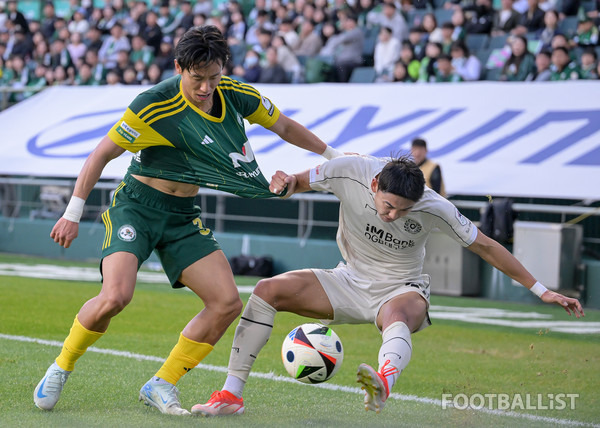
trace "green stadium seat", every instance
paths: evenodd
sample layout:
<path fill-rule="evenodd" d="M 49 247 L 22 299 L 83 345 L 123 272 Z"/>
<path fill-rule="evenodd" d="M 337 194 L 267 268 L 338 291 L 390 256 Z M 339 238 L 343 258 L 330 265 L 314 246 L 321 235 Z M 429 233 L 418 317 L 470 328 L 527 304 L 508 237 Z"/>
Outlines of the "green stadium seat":
<path fill-rule="evenodd" d="M 438 25 L 440 28 L 442 24 L 446 22 L 450 22 L 454 11 L 453 9 L 435 9 L 433 12 L 436 18 Z"/>
<path fill-rule="evenodd" d="M 576 16 L 566 16 L 563 20 L 559 22 L 558 29 L 570 38 L 574 35 L 577 29 L 578 22 L 579 18 Z"/>
<path fill-rule="evenodd" d="M 505 46 L 508 38 L 508 35 L 500 35 L 498 36 L 493 36 L 490 40 L 488 47 L 491 49 L 499 49 Z"/>
<path fill-rule="evenodd" d="M 489 36 L 486 34 L 467 34 L 465 41 L 466 45 L 473 54 L 483 49 L 487 48 L 489 41 Z"/>
<path fill-rule="evenodd" d="M 348 83 L 374 83 L 376 76 L 376 70 L 372 67 L 358 67 L 353 70 Z"/>
<path fill-rule="evenodd" d="M 491 69 L 488 69 L 485 71 L 483 80 L 490 81 L 498 81 L 499 78 L 501 74 L 502 70 L 501 68 L 495 68 Z"/>

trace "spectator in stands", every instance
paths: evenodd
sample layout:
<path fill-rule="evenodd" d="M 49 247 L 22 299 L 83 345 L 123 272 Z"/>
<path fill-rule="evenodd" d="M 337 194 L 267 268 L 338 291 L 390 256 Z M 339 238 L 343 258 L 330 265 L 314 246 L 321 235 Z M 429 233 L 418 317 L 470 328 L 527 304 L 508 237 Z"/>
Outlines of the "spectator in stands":
<path fill-rule="evenodd" d="M 410 80 L 414 82 L 418 79 L 419 75 L 420 66 L 420 62 L 415 56 L 412 44 L 408 41 L 404 41 L 402 45 L 400 53 L 400 59 L 404 64 L 406 68 Z"/>
<path fill-rule="evenodd" d="M 155 59 L 155 63 L 157 63 L 161 69 L 163 73 L 168 70 L 173 71 L 175 66 L 174 65 L 174 58 L 175 60 L 174 51 L 174 41 L 170 36 L 165 36 L 162 40 L 160 46 L 159 52 Z"/>
<path fill-rule="evenodd" d="M 10 88 L 19 90 L 25 88 L 29 81 L 29 71 L 26 66 L 24 60 L 21 56 L 12 54 L 6 64 L 6 83 Z M 13 92 L 9 99 L 12 102 L 22 101 L 25 97 L 23 92 Z"/>
<path fill-rule="evenodd" d="M 113 70 L 109 70 L 106 76 L 106 85 L 117 85 L 121 83 L 120 75 Z"/>
<path fill-rule="evenodd" d="M 93 78 L 102 84 L 106 83 L 105 82 L 105 76 L 107 71 L 103 65 L 100 61 L 98 56 L 98 52 L 95 50 L 88 50 L 85 54 L 85 62 L 90 65 L 92 72 Z"/>
<path fill-rule="evenodd" d="M 559 33 L 558 25 L 559 19 L 558 12 L 557 14 L 556 10 L 550 9 L 544 13 L 544 27 L 539 30 L 536 34 L 536 38 L 542 43 L 542 49 L 546 49 L 550 48 L 552 39 L 555 35 Z"/>
<path fill-rule="evenodd" d="M 35 47 L 32 56 L 31 60 L 37 64 L 42 65 L 47 68 L 51 66 L 51 56 L 48 43 L 45 39 L 41 38 L 43 39 L 35 43 Z"/>
<path fill-rule="evenodd" d="M 522 14 L 517 27 L 513 30 L 513 34 L 524 35 L 528 33 L 536 33 L 541 30 L 544 26 L 544 17 L 545 13 L 539 6 L 539 0 L 528 0 L 528 10 Z"/>
<path fill-rule="evenodd" d="M 277 48 L 271 46 L 265 51 L 266 64 L 262 67 L 258 81 L 258 83 L 289 83 L 289 81 L 286 72 L 282 66 L 278 62 L 278 57 Z"/>
<path fill-rule="evenodd" d="M 271 44 L 273 33 L 269 30 L 265 28 L 260 28 L 258 35 L 258 45 L 248 47 L 260 53 L 266 52 L 266 50 Z"/>
<path fill-rule="evenodd" d="M 172 25 L 175 19 L 175 17 L 171 12 L 168 2 L 162 2 L 158 10 L 158 14 L 157 23 L 161 28 L 163 35 L 173 36 L 174 29 Z M 169 31 L 166 30 L 169 29 Z"/>
<path fill-rule="evenodd" d="M 453 12 L 451 18 L 451 22 L 454 26 L 453 40 L 464 40 L 466 36 L 465 22 L 466 22 L 465 14 L 462 8 L 456 8 Z"/>
<path fill-rule="evenodd" d="M 114 25 L 118 23 L 118 19 L 115 15 L 115 10 L 111 5 L 106 5 L 102 10 L 102 16 L 96 25 L 101 31 L 103 35 L 107 35 L 111 34 L 111 30 Z"/>
<path fill-rule="evenodd" d="M 597 73 L 597 54 L 594 48 L 586 48 L 583 52 L 581 56 L 581 79 L 594 80 L 599 78 L 599 75 Z"/>
<path fill-rule="evenodd" d="M 241 77 L 245 81 L 249 83 L 255 83 L 259 81 L 262 69 L 260 63 L 260 57 L 259 53 L 253 50 L 248 50 L 245 57 L 243 65 L 234 67 L 233 72 L 237 76 Z"/>
<path fill-rule="evenodd" d="M 510 42 L 511 54 L 503 66 L 499 79 L 503 81 L 525 81 L 530 74 L 533 73 L 535 65 L 535 57 L 527 50 L 527 40 L 525 36 L 520 35 L 512 37 Z"/>
<path fill-rule="evenodd" d="M 520 21 L 521 15 L 513 7 L 513 0 L 501 0 L 501 9 L 495 14 L 492 29 L 491 36 L 497 36 L 511 33 L 516 27 Z"/>
<path fill-rule="evenodd" d="M 87 18 L 87 11 L 83 8 L 78 8 L 73 14 L 72 18 L 68 24 L 67 29 L 72 33 L 79 33 L 83 35 L 87 32 L 90 27 L 90 25 L 86 18 Z"/>
<path fill-rule="evenodd" d="M 139 35 L 136 35 L 131 38 L 131 50 L 129 54 L 130 59 L 131 63 L 136 63 L 139 59 L 147 68 L 154 60 L 155 56 L 154 49 L 147 45 L 143 37 Z"/>
<path fill-rule="evenodd" d="M 362 64 L 362 56 L 364 41 L 364 33 L 357 25 L 356 16 L 351 14 L 347 14 L 341 24 L 343 31 L 339 34 L 332 36 L 323 48 L 321 53 L 327 55 L 332 55 L 334 59 L 335 76 L 338 82 L 348 82 L 350 75 L 354 69 Z"/>
<path fill-rule="evenodd" d="M 53 2 L 45 2 L 42 11 L 42 18 L 40 22 L 40 30 L 48 42 L 53 36 L 54 34 L 54 23 L 57 18 L 55 8 Z"/>
<path fill-rule="evenodd" d="M 54 69 L 59 66 L 66 68 L 72 67 L 73 63 L 69 52 L 67 48 L 64 40 L 57 38 L 50 46 L 51 61 L 50 68 Z"/>
<path fill-rule="evenodd" d="M 570 58 L 568 48 L 560 46 L 552 50 L 551 80 L 553 81 L 576 80 L 581 78 L 580 70 L 575 61 Z"/>
<path fill-rule="evenodd" d="M 474 4 L 467 5 L 463 7 L 467 18 L 465 22 L 465 30 L 467 34 L 490 34 L 494 19 L 494 11 L 491 0 L 476 0 Z"/>
<path fill-rule="evenodd" d="M 374 67 L 376 74 L 376 81 L 382 82 L 386 82 L 392 79 L 394 65 L 400 57 L 401 45 L 399 40 L 392 35 L 392 29 L 388 27 L 381 27 L 375 47 L 374 54 Z"/>
<path fill-rule="evenodd" d="M 27 83 L 26 88 L 31 89 L 30 91 L 23 93 L 23 97 L 27 98 L 35 94 L 45 87 L 46 87 L 47 83 L 45 77 L 47 67 L 41 64 L 37 64 L 34 70 L 33 74 Z"/>
<path fill-rule="evenodd" d="M 452 66 L 455 72 L 465 81 L 475 81 L 480 79 L 481 75 L 481 62 L 477 57 L 471 54 L 464 41 L 454 41 L 451 47 L 450 52 L 452 59 Z"/>
<path fill-rule="evenodd" d="M 433 13 L 426 13 L 423 17 L 421 25 L 424 30 L 424 41 L 426 42 L 430 41 L 436 43 L 442 43 L 442 32 L 438 25 L 436 17 Z"/>
<path fill-rule="evenodd" d="M 54 76 L 54 80 L 53 85 L 70 86 L 73 82 L 74 78 L 74 74 L 73 68 L 67 69 L 59 64 L 53 71 Z"/>
<path fill-rule="evenodd" d="M 78 32 L 75 32 L 71 34 L 69 42 L 66 47 L 73 63 L 77 64 L 82 57 L 84 56 L 87 49 L 87 46 L 83 43 L 82 38 L 82 34 Z"/>
<path fill-rule="evenodd" d="M 15 29 L 19 29 L 23 30 L 24 34 L 28 34 L 30 31 L 28 22 L 23 13 L 18 10 L 17 0 L 7 0 L 7 17 L 13 24 Z"/>
<path fill-rule="evenodd" d="M 561 20 L 568 16 L 575 16 L 578 14 L 581 2 L 580 0 L 562 0 L 555 5 L 558 6 L 558 10 Z"/>
<path fill-rule="evenodd" d="M 546 50 L 542 50 L 536 55 L 535 60 L 535 68 L 533 72 L 528 76 L 527 81 L 534 81 L 538 82 L 543 81 L 549 81 L 551 77 L 550 64 L 551 66 L 551 55 L 550 51 Z"/>
<path fill-rule="evenodd" d="M 323 46 L 322 39 L 316 31 L 315 28 L 315 22 L 312 20 L 304 20 L 300 26 L 299 42 L 297 46 L 293 51 L 297 56 L 305 56 L 310 57 L 318 54 Z"/>
<path fill-rule="evenodd" d="M 236 43 L 243 43 L 245 39 L 247 26 L 246 25 L 245 19 L 241 11 L 235 10 L 231 15 L 231 23 L 227 29 L 226 38 L 229 40 L 233 40 L 229 44 Z"/>
<path fill-rule="evenodd" d="M 74 81 L 73 84 L 77 86 L 96 86 L 101 84 L 101 82 L 95 79 L 92 70 L 91 66 L 85 62 L 84 62 L 79 65 L 78 72 Z"/>
<path fill-rule="evenodd" d="M 293 23 L 293 19 L 289 18 L 284 18 L 279 26 L 278 34 L 284 37 L 286 43 L 289 48 L 293 50 L 298 46 L 299 42 L 299 37 L 294 28 Z"/>
<path fill-rule="evenodd" d="M 19 26 L 15 26 L 13 34 L 9 41 L 10 45 L 10 54 L 17 55 L 26 58 L 30 58 L 34 48 L 32 40 L 30 34 L 25 32 L 25 30 Z"/>
<path fill-rule="evenodd" d="M 129 56 L 129 51 L 125 50 L 122 50 L 118 52 L 117 58 L 116 65 L 112 70 L 116 72 L 119 76 L 122 81 L 125 70 L 133 66 Z"/>
<path fill-rule="evenodd" d="M 411 43 L 414 55 L 417 60 L 421 60 L 425 54 L 425 47 L 426 43 L 424 41 L 424 31 L 421 26 L 417 26 L 411 28 L 409 32 L 409 42 Z"/>
<path fill-rule="evenodd" d="M 416 138 L 412 140 L 411 147 L 411 155 L 414 161 L 423 173 L 425 180 L 425 184 L 430 188 L 442 196 L 446 197 L 445 185 L 442 177 L 441 168 L 438 164 L 434 162 L 427 157 L 428 154 L 427 143 L 423 138 Z"/>
<path fill-rule="evenodd" d="M 272 45 L 277 51 L 277 61 L 291 77 L 291 83 L 298 83 L 301 81 L 302 67 L 297 57 L 287 45 L 286 40 L 283 35 L 279 34 L 272 38 Z"/>
<path fill-rule="evenodd" d="M 269 14 L 266 10 L 262 9 L 256 12 L 256 19 L 254 24 L 249 27 L 245 37 L 245 44 L 251 47 L 255 46 L 259 44 L 259 34 L 260 30 L 264 28 L 272 33 L 276 28 L 269 20 Z"/>
<path fill-rule="evenodd" d="M 119 50 L 125 50 L 129 51 L 131 47 L 128 39 L 124 33 L 122 25 L 118 22 L 115 22 L 110 29 L 110 35 L 104 40 L 103 44 L 98 53 L 99 59 L 106 69 L 111 69 L 115 67 Z"/>
<path fill-rule="evenodd" d="M 428 42 L 425 49 L 425 56 L 420 62 L 419 78 L 418 79 L 419 82 L 429 82 L 435 80 L 436 70 L 437 64 L 436 63 L 437 59 L 442 52 L 442 47 L 440 43 Z"/>
<path fill-rule="evenodd" d="M 145 78 L 142 79 L 141 83 L 145 85 L 155 85 L 161 81 L 162 71 L 159 66 L 155 62 L 148 67 L 147 72 Z"/>
<path fill-rule="evenodd" d="M 121 83 L 125 85 L 136 85 L 140 84 L 140 80 L 139 82 L 137 78 L 137 73 L 135 69 L 132 65 L 124 70 L 122 74 Z"/>
<path fill-rule="evenodd" d="M 415 81 L 408 74 L 407 67 L 403 61 L 399 60 L 394 65 L 392 77 L 392 81 L 394 82 L 411 83 Z"/>
<path fill-rule="evenodd" d="M 444 53 L 450 54 L 451 45 L 455 41 L 454 36 L 454 25 L 449 21 L 442 24 L 440 28 L 441 32 L 441 40 L 442 48 Z"/>
<path fill-rule="evenodd" d="M 193 7 L 193 13 L 196 14 L 204 14 L 205 16 L 209 16 L 213 8 L 213 4 L 212 0 L 196 0 L 196 1 Z M 262 1 L 264 4 L 264 0 L 258 0 L 254 3 L 259 3 Z"/>
<path fill-rule="evenodd" d="M 161 28 L 158 24 L 158 15 L 153 11 L 146 12 L 145 25 L 143 29 L 140 33 L 146 44 L 148 46 L 153 49 L 155 56 L 159 54 L 161 42 L 163 38 L 163 33 Z"/>
<path fill-rule="evenodd" d="M 401 42 L 408 39 L 408 30 L 409 28 L 402 14 L 396 9 L 396 3 L 392 0 L 385 0 L 382 7 L 381 11 L 374 9 L 367 14 L 367 26 L 377 26 L 381 27 L 383 26 L 392 28 L 393 32 L 393 36 Z"/>
<path fill-rule="evenodd" d="M 452 57 L 445 53 L 441 53 L 436 62 L 437 68 L 436 66 L 435 77 L 432 81 L 438 83 L 459 82 L 463 80 L 454 70 L 452 66 Z"/>
<path fill-rule="evenodd" d="M 573 38 L 573 43 L 580 47 L 585 47 L 594 46 L 598 45 L 599 37 L 599 29 L 594 23 L 592 19 L 586 15 L 582 15 L 578 23 L 576 33 Z"/>
<path fill-rule="evenodd" d="M 96 26 L 91 26 L 85 35 L 83 41 L 87 48 L 98 51 L 101 49 L 103 41 L 102 40 L 102 33 Z"/>

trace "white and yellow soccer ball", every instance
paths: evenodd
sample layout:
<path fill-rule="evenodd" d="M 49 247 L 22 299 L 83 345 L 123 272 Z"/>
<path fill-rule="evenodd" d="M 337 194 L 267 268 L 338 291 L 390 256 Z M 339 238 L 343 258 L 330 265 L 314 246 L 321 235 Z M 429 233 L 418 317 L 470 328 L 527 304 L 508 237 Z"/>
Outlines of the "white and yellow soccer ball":
<path fill-rule="evenodd" d="M 331 328 L 318 323 L 307 323 L 294 328 L 286 337 L 282 346 L 282 358 L 284 366 L 291 377 L 303 383 L 315 384 L 326 381 L 332 378 L 341 366 L 344 354 L 341 340 Z"/>

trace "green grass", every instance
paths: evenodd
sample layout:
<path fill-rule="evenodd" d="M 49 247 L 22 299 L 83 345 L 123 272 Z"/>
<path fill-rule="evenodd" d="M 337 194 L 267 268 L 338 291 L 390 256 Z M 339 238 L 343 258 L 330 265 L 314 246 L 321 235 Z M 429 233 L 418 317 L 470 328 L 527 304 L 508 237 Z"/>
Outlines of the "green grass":
<path fill-rule="evenodd" d="M 159 368 L 160 363 L 89 352 L 79 361 L 54 412 L 41 412 L 32 403 L 33 389 L 59 351 L 59 347 L 0 339 L 0 426 L 188 426 L 201 424 L 224 426 L 390 426 L 473 426 L 551 426 L 548 421 L 537 421 L 470 410 L 442 410 L 440 406 L 411 400 L 390 400 L 382 414 L 363 411 L 359 394 L 251 377 L 245 390 L 246 414 L 240 417 L 214 420 L 167 417 L 137 402 L 137 390 Z M 434 325 L 413 336 L 413 353 L 411 362 L 394 389 L 396 393 L 440 400 L 443 393 L 497 393 L 520 394 L 579 393 L 575 410 L 526 410 L 519 413 L 591 423 L 600 422 L 598 391 L 600 384 L 600 335 L 577 335 L 437 320 L 433 318 Z M 81 304 L 98 293 L 100 285 L 86 282 L 47 280 L 0 276 L 0 333 L 59 341 L 63 340 Z M 183 327 L 202 307 L 199 299 L 189 292 L 171 289 L 167 285 L 139 284 L 132 302 L 112 323 L 107 334 L 95 345 L 100 348 L 126 351 L 165 358 Z M 381 338 L 373 325 L 333 326 L 345 345 L 345 358 L 342 368 L 329 384 L 355 387 L 355 369 L 362 361 L 375 365 Z M 273 335 L 254 365 L 255 372 L 286 375 L 280 357 L 280 347 L 284 336 L 294 327 L 308 319 L 284 313 L 277 315 Z M 212 392 L 222 386 L 225 373 L 197 368 L 185 376 L 178 384 L 184 408 L 206 401 Z M 474 299 L 433 296 L 432 305 L 491 307 L 552 314 L 555 320 L 570 319 L 560 308 L 512 304 Z M 235 323 L 203 363 L 226 367 Z M 38 263 L 47 261 L 0 255 L 0 262 Z M 600 311 L 586 310 L 586 320 L 600 321 Z M 239 284 L 254 284 L 255 278 L 238 278 Z"/>

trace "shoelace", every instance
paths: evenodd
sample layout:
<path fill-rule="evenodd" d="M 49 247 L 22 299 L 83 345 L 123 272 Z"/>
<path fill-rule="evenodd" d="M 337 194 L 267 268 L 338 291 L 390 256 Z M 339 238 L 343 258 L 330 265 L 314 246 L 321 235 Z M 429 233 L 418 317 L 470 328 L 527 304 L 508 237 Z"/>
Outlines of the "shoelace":
<path fill-rule="evenodd" d="M 386 360 L 380 371 L 380 373 L 383 377 L 387 377 L 387 376 L 399 373 L 399 371 L 396 367 L 392 366 L 391 367 L 387 367 L 387 365 L 391 363 L 391 360 Z"/>
<path fill-rule="evenodd" d="M 53 393 L 60 390 L 66 381 L 67 374 L 59 370 L 55 370 L 50 373 L 47 379 L 45 386 L 46 386 L 45 391 Z"/>

